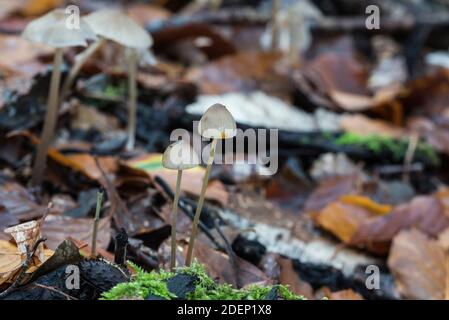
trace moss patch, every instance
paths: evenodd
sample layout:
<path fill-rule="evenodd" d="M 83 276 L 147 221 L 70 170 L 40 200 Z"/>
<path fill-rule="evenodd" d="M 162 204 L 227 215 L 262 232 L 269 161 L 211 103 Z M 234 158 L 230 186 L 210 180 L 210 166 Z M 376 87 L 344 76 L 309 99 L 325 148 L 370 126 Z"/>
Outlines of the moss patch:
<path fill-rule="evenodd" d="M 395 161 L 400 161 L 404 158 L 408 148 L 409 141 L 405 139 L 395 139 L 379 135 L 370 135 L 364 136 L 351 133 L 344 133 L 335 140 L 335 144 L 342 146 L 358 146 L 366 148 L 370 151 L 377 155 L 381 155 L 383 153 L 390 153 Z M 416 148 L 415 157 L 427 160 L 432 164 L 437 166 L 440 162 L 440 159 L 434 149 L 428 144 L 424 142 L 419 142 Z"/>
<path fill-rule="evenodd" d="M 273 288 L 277 289 L 277 294 L 281 299 L 292 300 L 303 300 L 304 297 L 296 295 L 288 290 L 286 286 L 281 285 L 271 286 L 251 285 L 245 288 L 237 289 L 228 284 L 218 284 L 207 275 L 202 264 L 196 263 L 189 267 L 178 268 L 177 273 L 186 274 L 196 277 L 195 290 L 187 295 L 187 300 L 264 300 Z M 136 272 L 131 282 L 119 284 L 107 292 L 103 293 L 102 298 L 106 300 L 115 300 L 126 297 L 136 297 L 145 298 L 150 295 L 157 296 L 167 299 L 173 299 L 177 298 L 174 294 L 169 291 L 166 282 L 176 274 L 162 270 L 158 272 L 153 271 L 149 273 L 145 272 L 140 268 L 130 262 L 130 265 Z"/>

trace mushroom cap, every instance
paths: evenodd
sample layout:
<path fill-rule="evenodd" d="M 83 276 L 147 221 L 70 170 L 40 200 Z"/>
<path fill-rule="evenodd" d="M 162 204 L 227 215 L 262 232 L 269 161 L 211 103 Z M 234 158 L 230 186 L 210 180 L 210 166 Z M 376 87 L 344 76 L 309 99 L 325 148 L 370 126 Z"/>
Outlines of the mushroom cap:
<path fill-rule="evenodd" d="M 124 46 L 132 48 L 148 48 L 152 46 L 153 40 L 150 34 L 136 22 L 120 10 L 114 9 L 104 9 L 92 13 L 84 17 L 84 18 L 87 23 L 96 34 L 107 39 L 114 41 Z"/>
<path fill-rule="evenodd" d="M 180 140 L 168 146 L 163 155 L 162 159 L 162 163 L 165 168 L 175 170 L 181 170 L 190 169 L 195 167 L 199 165 L 199 158 L 197 154 L 189 144 L 183 140 Z"/>
<path fill-rule="evenodd" d="M 207 138 L 224 139 L 231 138 L 236 135 L 236 124 L 235 120 L 232 115 L 227 109 L 224 105 L 217 103 L 208 108 L 201 118 L 198 126 L 198 130 L 200 135 Z"/>
<path fill-rule="evenodd" d="M 64 9 L 56 9 L 32 21 L 28 24 L 22 34 L 22 37 L 30 41 L 40 43 L 57 48 L 60 48 L 74 46 L 87 46 L 87 40 L 94 40 L 97 38 L 91 29 L 81 17 L 79 28 L 69 28 L 67 24 L 67 15 Z"/>

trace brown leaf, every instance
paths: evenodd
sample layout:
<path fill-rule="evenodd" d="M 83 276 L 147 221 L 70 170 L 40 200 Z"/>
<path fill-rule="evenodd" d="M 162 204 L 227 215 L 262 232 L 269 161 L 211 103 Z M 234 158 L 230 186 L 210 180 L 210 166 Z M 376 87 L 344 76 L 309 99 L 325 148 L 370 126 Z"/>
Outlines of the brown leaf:
<path fill-rule="evenodd" d="M 360 114 L 354 115 L 346 115 L 342 116 L 340 126 L 341 124 L 341 128 L 347 132 L 353 133 L 359 135 L 380 135 L 395 138 L 400 138 L 405 136 L 406 131 L 401 128 L 382 120 L 376 120 Z"/>
<path fill-rule="evenodd" d="M 25 256 L 20 253 L 16 245 L 11 242 L 3 240 L 0 240 L 0 285 L 6 282 L 12 281 L 17 274 L 23 262 L 24 262 Z M 30 267 L 27 271 L 27 273 L 33 272 L 41 263 L 38 259 L 33 259 Z M 54 252 L 50 250 L 44 250 L 44 254 L 45 260 L 49 258 Z"/>
<path fill-rule="evenodd" d="M 41 216 L 43 212 L 38 211 L 44 207 L 38 205 L 33 195 L 26 189 L 19 184 L 14 182 L 6 182 L 1 185 L 0 190 L 0 202 L 8 211 L 21 220 L 28 220 L 37 217 Z"/>
<path fill-rule="evenodd" d="M 51 159 L 55 161 L 59 164 L 72 169 L 80 172 L 89 178 L 93 180 L 99 180 L 103 178 L 101 171 L 98 167 L 95 161 L 95 158 L 89 154 L 85 153 L 82 153 L 65 155 L 56 150 L 57 149 L 50 148 L 48 152 Z M 117 159 L 108 155 L 103 157 L 98 157 L 98 159 L 102 169 L 107 173 L 112 173 L 117 171 L 118 167 Z"/>
<path fill-rule="evenodd" d="M 142 171 L 151 178 L 159 176 L 174 190 L 176 186 L 176 178 L 177 174 L 176 170 L 171 170 L 165 169 L 162 165 L 162 154 L 146 154 L 137 158 L 129 160 L 122 165 L 126 166 L 135 170 Z M 192 169 L 187 170 L 183 170 L 181 189 L 183 191 L 196 196 L 199 196 L 205 171 L 203 167 L 198 166 Z M 223 184 L 219 181 L 210 181 L 206 190 L 206 199 L 217 201 L 219 203 L 224 206 L 228 203 L 229 196 Z"/>
<path fill-rule="evenodd" d="M 300 279 L 298 274 L 293 268 L 292 260 L 283 258 L 278 258 L 277 260 L 280 266 L 280 270 L 279 279 L 280 284 L 288 286 L 289 290 L 298 295 L 302 295 L 308 299 L 314 298 L 313 289 L 310 284 Z"/>
<path fill-rule="evenodd" d="M 424 233 L 415 229 L 403 231 L 394 238 L 388 260 L 388 265 L 395 278 L 395 282 L 398 290 L 404 298 L 413 299 L 443 299 L 445 291 L 446 269 L 445 253 L 443 247 L 439 245 L 437 241 L 429 239 Z"/>
<path fill-rule="evenodd" d="M 90 244 L 92 241 L 93 219 L 81 218 L 75 218 L 64 216 L 48 215 L 42 227 L 42 235 L 47 238 L 46 245 L 51 249 L 55 250 L 61 242 L 70 237 Z M 100 248 L 106 249 L 109 244 L 111 237 L 111 221 L 110 217 L 105 217 L 100 220 L 98 227 L 97 240 L 97 246 Z"/>
<path fill-rule="evenodd" d="M 129 6 L 128 11 L 128 15 L 142 26 L 146 26 L 147 24 L 151 22 L 160 20 L 164 20 L 170 17 L 171 13 L 167 10 L 162 7 L 148 4 L 139 3 L 135 4 Z"/>
<path fill-rule="evenodd" d="M 254 283 L 261 283 L 268 284 L 272 282 L 261 270 L 245 260 L 244 260 L 236 256 L 236 265 L 232 264 L 229 257 L 225 254 L 212 249 L 205 245 L 197 241 L 194 250 L 194 257 L 201 263 L 205 265 L 206 271 L 211 278 L 217 278 L 220 283 L 230 283 L 235 285 L 241 287 Z"/>
<path fill-rule="evenodd" d="M 362 296 L 351 289 L 341 290 L 342 291 L 331 292 L 329 288 L 328 289 L 327 287 L 322 290 L 325 296 L 330 300 L 364 300 Z"/>
<path fill-rule="evenodd" d="M 328 178 L 324 179 L 308 198 L 305 204 L 304 209 L 305 212 L 318 212 L 329 204 L 335 201 L 342 196 L 348 194 L 358 194 L 361 190 L 361 181 L 359 175 L 347 175 L 341 176 Z"/>
<path fill-rule="evenodd" d="M 20 11 L 22 15 L 29 16 L 38 16 L 44 14 L 49 11 L 56 8 L 61 5 L 62 5 L 64 1 L 62 0 L 25 0 L 25 1 Z"/>
<path fill-rule="evenodd" d="M 314 217 L 315 221 L 322 227 L 331 232 L 345 243 L 349 243 L 355 233 L 363 222 L 368 221 L 376 216 L 390 212 L 391 207 L 387 205 L 381 205 L 374 202 L 367 197 L 354 195 L 348 195 L 346 196 L 342 196 L 339 200 L 328 205 Z"/>
<path fill-rule="evenodd" d="M 407 203 L 399 205 L 393 209 L 390 214 L 363 222 L 355 233 L 350 242 L 351 244 L 359 246 L 364 246 L 368 245 L 372 246 L 372 250 L 377 251 L 374 247 L 377 245 L 381 245 L 383 249 L 379 250 L 378 253 L 384 254 L 388 249 L 388 245 L 398 232 L 404 229 L 416 228 L 427 235 L 435 237 L 446 228 L 449 227 L 449 220 L 448 209 L 443 206 L 449 198 L 449 193 L 446 188 L 431 196 L 419 196 Z"/>
<path fill-rule="evenodd" d="M 202 94 L 208 94 L 215 95 L 238 91 L 242 91 L 247 92 L 257 90 L 261 90 L 273 95 L 282 96 L 286 96 L 289 91 L 289 84 L 287 79 L 279 74 L 275 69 L 276 65 L 280 58 L 279 54 L 270 53 L 244 52 L 234 55 L 228 56 L 212 62 L 200 69 L 193 69 L 189 71 L 186 77 L 198 85 Z"/>

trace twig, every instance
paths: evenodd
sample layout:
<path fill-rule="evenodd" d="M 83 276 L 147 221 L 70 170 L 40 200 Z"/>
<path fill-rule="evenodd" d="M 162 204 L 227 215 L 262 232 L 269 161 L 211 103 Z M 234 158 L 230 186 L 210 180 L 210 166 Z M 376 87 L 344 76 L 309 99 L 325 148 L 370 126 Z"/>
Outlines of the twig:
<path fill-rule="evenodd" d="M 403 176 L 402 178 L 403 182 L 408 182 L 410 179 L 409 173 L 410 171 L 411 164 L 413 160 L 419 140 L 419 136 L 417 134 L 413 134 L 410 138 L 409 144 L 404 158 L 404 162 L 403 167 L 404 165 L 404 171 Z"/>
<path fill-rule="evenodd" d="M 32 286 L 34 286 L 47 290 L 54 292 L 63 296 L 68 300 L 79 300 L 79 299 L 63 292 L 53 287 L 47 286 L 41 284 L 35 283 L 32 284 Z"/>
<path fill-rule="evenodd" d="M 46 238 L 41 238 L 37 240 L 36 241 L 30 251 L 27 245 L 27 254 L 26 259 L 23 263 L 20 269 L 19 274 L 11 286 L 1 293 L 0 294 L 0 299 L 4 298 L 5 297 L 17 288 L 25 277 L 26 276 L 26 272 L 29 268 L 32 261 L 33 261 L 34 255 L 38 247 L 42 242 L 46 241 Z"/>
<path fill-rule="evenodd" d="M 97 192 L 97 196 L 96 211 L 94 221 L 92 236 L 91 257 L 95 257 L 96 255 L 96 244 L 99 220 L 100 220 L 100 214 L 102 205 L 103 197 L 103 191 L 99 191 Z"/>

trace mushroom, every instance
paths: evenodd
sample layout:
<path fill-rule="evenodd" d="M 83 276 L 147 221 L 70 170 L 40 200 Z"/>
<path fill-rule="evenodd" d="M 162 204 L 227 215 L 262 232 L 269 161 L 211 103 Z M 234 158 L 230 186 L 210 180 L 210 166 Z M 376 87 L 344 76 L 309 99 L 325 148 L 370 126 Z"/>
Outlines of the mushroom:
<path fill-rule="evenodd" d="M 214 161 L 216 145 L 218 140 L 231 138 L 236 135 L 236 123 L 231 113 L 227 109 L 226 107 L 221 104 L 214 104 L 205 112 L 200 120 L 198 127 L 199 134 L 204 137 L 212 139 L 208 161 L 201 189 L 200 196 L 194 218 L 192 228 L 186 259 L 186 266 L 190 265 L 192 260 L 194 244 L 198 228 L 199 220 L 204 202 L 205 193 L 207 186 L 213 161 Z"/>
<path fill-rule="evenodd" d="M 128 135 L 126 147 L 127 150 L 133 150 L 135 142 L 136 120 L 136 109 L 137 97 L 136 78 L 138 57 L 141 52 L 152 46 L 153 42 L 152 38 L 149 33 L 127 15 L 119 10 L 113 9 L 105 9 L 87 15 L 84 19 L 96 34 L 102 38 L 111 40 L 120 44 L 127 48 L 128 77 L 129 87 L 129 97 L 127 135 Z"/>
<path fill-rule="evenodd" d="M 41 183 L 45 166 L 46 158 L 49 145 L 53 137 L 57 119 L 58 109 L 58 94 L 60 82 L 60 73 L 63 56 L 63 50 L 65 47 L 78 46 L 86 46 L 89 39 L 97 39 L 94 34 L 84 21 L 81 18 L 79 28 L 69 28 L 66 24 L 67 15 L 63 9 L 55 9 L 47 14 L 30 22 L 22 33 L 22 37 L 30 41 L 44 44 L 55 48 L 54 58 L 48 98 L 48 104 L 42 133 L 33 169 L 31 183 L 34 187 Z"/>
<path fill-rule="evenodd" d="M 168 146 L 163 155 L 162 160 L 162 164 L 166 169 L 177 170 L 176 188 L 172 212 L 171 246 L 171 269 L 174 270 L 176 266 L 176 235 L 177 213 L 177 209 L 179 200 L 182 175 L 183 170 L 194 168 L 199 164 L 199 160 L 198 156 L 191 146 L 187 142 L 180 140 Z"/>

